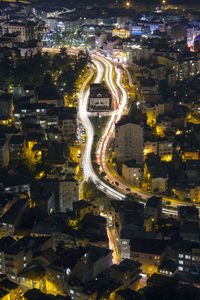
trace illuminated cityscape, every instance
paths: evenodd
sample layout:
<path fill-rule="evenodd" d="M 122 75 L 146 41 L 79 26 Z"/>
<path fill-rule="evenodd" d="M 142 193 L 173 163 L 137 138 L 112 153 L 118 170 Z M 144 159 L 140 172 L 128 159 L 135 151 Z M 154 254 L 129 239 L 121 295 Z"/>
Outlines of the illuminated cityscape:
<path fill-rule="evenodd" d="M 200 300 L 200 70 L 200 0 L 100 0 L 95 1 L 85 0 L 72 1 L 68 0 L 0 0 L 0 299 L 7 300 L 107 300 Z"/>

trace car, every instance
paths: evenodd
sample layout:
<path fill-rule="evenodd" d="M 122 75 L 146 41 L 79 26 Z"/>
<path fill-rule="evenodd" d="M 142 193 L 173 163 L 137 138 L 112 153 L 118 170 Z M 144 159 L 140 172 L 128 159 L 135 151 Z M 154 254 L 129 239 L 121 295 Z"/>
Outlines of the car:
<path fill-rule="evenodd" d="M 130 188 L 126 188 L 126 191 L 130 192 L 132 190 Z"/>

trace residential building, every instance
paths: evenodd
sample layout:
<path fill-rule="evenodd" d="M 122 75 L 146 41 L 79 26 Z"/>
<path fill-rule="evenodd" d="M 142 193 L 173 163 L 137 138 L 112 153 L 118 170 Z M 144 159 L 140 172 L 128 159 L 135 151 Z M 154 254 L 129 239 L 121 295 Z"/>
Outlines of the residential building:
<path fill-rule="evenodd" d="M 28 198 L 19 198 L 8 210 L 4 215 L 0 217 L 0 227 L 3 232 L 7 232 L 12 235 L 14 234 L 17 227 L 20 223 L 22 214 L 24 211 L 29 205 L 29 203 Z"/>
<path fill-rule="evenodd" d="M 3 34 L 10 33 L 8 34 L 16 33 L 16 32 L 20 33 L 20 42 L 23 42 L 33 40 L 41 40 L 42 36 L 42 35 L 44 32 L 44 23 L 43 23 L 40 21 L 35 22 L 31 21 L 25 21 L 21 22 L 15 21 L 5 21 L 2 26 L 2 30 Z"/>
<path fill-rule="evenodd" d="M 197 208 L 194 206 L 179 206 L 178 209 L 178 219 L 182 224 L 185 221 L 194 221 L 198 222 L 199 220 L 199 212 L 198 208 Z"/>
<path fill-rule="evenodd" d="M 49 182 L 51 186 L 52 184 L 52 188 L 54 192 L 54 197 L 51 197 L 49 200 L 47 209 L 49 213 L 58 212 L 65 212 L 68 210 L 73 210 L 73 202 L 79 200 L 79 186 L 76 180 L 72 179 L 65 179 L 65 180 Z"/>
<path fill-rule="evenodd" d="M 164 103 L 159 103 L 155 104 L 149 103 L 145 103 L 141 105 L 141 111 L 147 115 L 147 124 L 150 125 L 154 125 L 156 124 L 156 120 L 157 116 L 165 114 L 164 113 Z"/>
<path fill-rule="evenodd" d="M 64 140 L 67 140 L 76 134 L 77 128 L 76 116 L 69 114 L 70 115 L 60 116 L 59 115 L 59 119 L 58 130 L 60 130 L 62 134 Z"/>
<path fill-rule="evenodd" d="M 157 197 L 153 196 L 154 197 L 149 198 L 147 201 L 145 209 L 145 214 L 151 216 L 152 216 L 153 220 L 157 222 L 161 216 L 162 212 L 162 199 L 161 197 Z"/>
<path fill-rule="evenodd" d="M 77 129 L 77 113 L 76 108 L 72 107 L 67 107 L 60 109 L 61 108 L 57 108 L 56 110 L 54 110 L 53 114 L 58 116 L 58 121 L 57 128 L 62 134 L 63 138 L 65 141 L 69 139 L 73 136 L 76 135 Z"/>
<path fill-rule="evenodd" d="M 122 120 L 117 123 L 115 127 L 115 151 L 117 160 L 123 162 L 131 160 L 135 160 L 137 164 L 142 165 L 143 163 L 143 126 L 135 123 L 128 120 L 128 121 L 122 119 Z"/>
<path fill-rule="evenodd" d="M 0 269 L 0 273 L 6 274 L 10 280 L 17 282 L 19 273 L 31 262 L 33 255 L 36 251 L 40 251 L 48 248 L 52 246 L 51 238 L 43 238 L 45 237 L 39 238 L 38 238 L 26 236 L 17 241 L 13 240 L 7 242 L 7 240 L 3 239 L 0 240 L 1 245 L 1 241 L 7 243 L 3 244 L 5 245 L 2 249 L 0 253 L 1 260 Z"/>
<path fill-rule="evenodd" d="M 165 158 L 166 156 L 170 156 L 171 158 L 173 151 L 173 142 L 170 140 L 162 140 L 158 141 L 158 152 L 157 150 L 158 155 L 162 158 L 162 157 Z"/>
<path fill-rule="evenodd" d="M 190 198 L 192 202 L 199 202 L 200 200 L 200 187 L 199 185 L 195 185 L 190 188 L 189 189 L 189 198 Z"/>
<path fill-rule="evenodd" d="M 10 94 L 6 94 L 2 93 L 0 95 L 0 121 L 1 125 L 11 125 L 11 121 L 13 109 L 13 99 L 11 95 Z"/>
<path fill-rule="evenodd" d="M 178 265 L 176 261 L 170 260 L 163 260 L 159 267 L 157 272 L 160 274 L 167 276 L 170 276 L 171 277 L 175 275 L 178 269 Z"/>
<path fill-rule="evenodd" d="M 143 171 L 141 166 L 137 165 L 135 161 L 133 160 L 129 161 L 128 161 L 124 163 L 123 162 L 122 169 L 122 175 L 125 180 L 130 183 L 137 186 L 141 186 L 140 185 L 142 181 Z"/>
<path fill-rule="evenodd" d="M 200 59 L 196 57 L 194 57 L 188 56 L 190 57 L 185 57 L 176 63 L 173 68 L 176 75 L 176 80 L 180 80 L 181 81 L 188 78 L 193 77 L 198 75 L 200 71 L 199 69 Z"/>
<path fill-rule="evenodd" d="M 138 261 L 142 266 L 142 273 L 145 274 L 152 274 L 156 272 L 165 255 L 166 251 L 166 243 L 164 240 L 154 239 L 134 239 L 132 240 L 131 241 L 131 259 L 135 261 Z"/>
<path fill-rule="evenodd" d="M 172 246 L 171 255 L 175 259 L 178 264 L 178 271 L 180 272 L 189 273 L 192 275 L 198 275 L 199 277 L 200 271 L 200 264 L 199 266 L 200 260 L 200 252 L 199 243 L 191 242 L 190 241 L 176 240 Z"/>
<path fill-rule="evenodd" d="M 3 167 L 7 167 L 9 163 L 9 145 L 7 140 L 2 140 L 1 138 L 0 143 L 0 166 Z"/>
<path fill-rule="evenodd" d="M 23 156 L 25 145 L 25 137 L 21 135 L 12 135 L 9 141 L 9 148 L 10 160 L 17 159 L 21 159 Z"/>
<path fill-rule="evenodd" d="M 146 68 L 148 73 L 149 78 L 150 78 L 156 81 L 165 80 L 166 78 L 166 67 L 163 65 L 157 64 L 154 64 L 150 65 Z"/>
<path fill-rule="evenodd" d="M 134 291 L 128 288 L 124 289 L 121 289 L 115 292 L 115 300 L 128 300 L 126 299 L 136 300 L 137 298 L 137 293 Z"/>
<path fill-rule="evenodd" d="M 75 214 L 78 218 L 82 218 L 87 214 L 93 213 L 94 215 L 97 214 L 98 214 L 98 207 L 97 209 L 94 205 L 87 201 L 83 200 L 81 200 L 73 202 L 73 209 L 75 213 Z"/>
<path fill-rule="evenodd" d="M 110 278 L 119 283 L 121 287 L 125 288 L 129 288 L 133 290 L 137 290 L 139 286 L 140 275 L 141 269 L 141 265 L 139 262 L 128 259 L 125 259 L 121 261 L 119 265 L 114 264 L 114 265 L 111 266 L 110 271 Z"/>

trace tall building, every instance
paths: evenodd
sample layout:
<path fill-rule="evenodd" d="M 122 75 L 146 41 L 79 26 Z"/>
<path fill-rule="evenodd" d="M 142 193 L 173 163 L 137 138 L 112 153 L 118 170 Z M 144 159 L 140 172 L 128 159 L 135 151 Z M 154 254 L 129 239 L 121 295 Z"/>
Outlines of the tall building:
<path fill-rule="evenodd" d="M 67 180 L 55 181 L 51 183 L 53 187 L 54 197 L 51 197 L 48 202 L 48 213 L 59 212 L 65 213 L 68 209 L 72 210 L 73 208 L 73 202 L 79 200 L 79 186 L 76 180 L 72 179 L 65 179 Z"/>
<path fill-rule="evenodd" d="M 123 162 L 131 160 L 135 160 L 137 164 L 142 164 L 143 162 L 143 126 L 139 124 L 133 122 L 127 119 L 123 119 L 117 123 L 115 129 L 115 151 L 118 162 L 119 161 Z"/>

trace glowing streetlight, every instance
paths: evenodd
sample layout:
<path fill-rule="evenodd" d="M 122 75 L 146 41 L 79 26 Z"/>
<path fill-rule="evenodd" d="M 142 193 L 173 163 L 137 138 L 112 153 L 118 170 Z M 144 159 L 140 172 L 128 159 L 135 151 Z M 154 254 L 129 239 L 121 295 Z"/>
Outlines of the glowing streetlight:
<path fill-rule="evenodd" d="M 130 6 L 130 2 L 128 0 L 126 3 L 126 7 L 129 8 Z"/>

